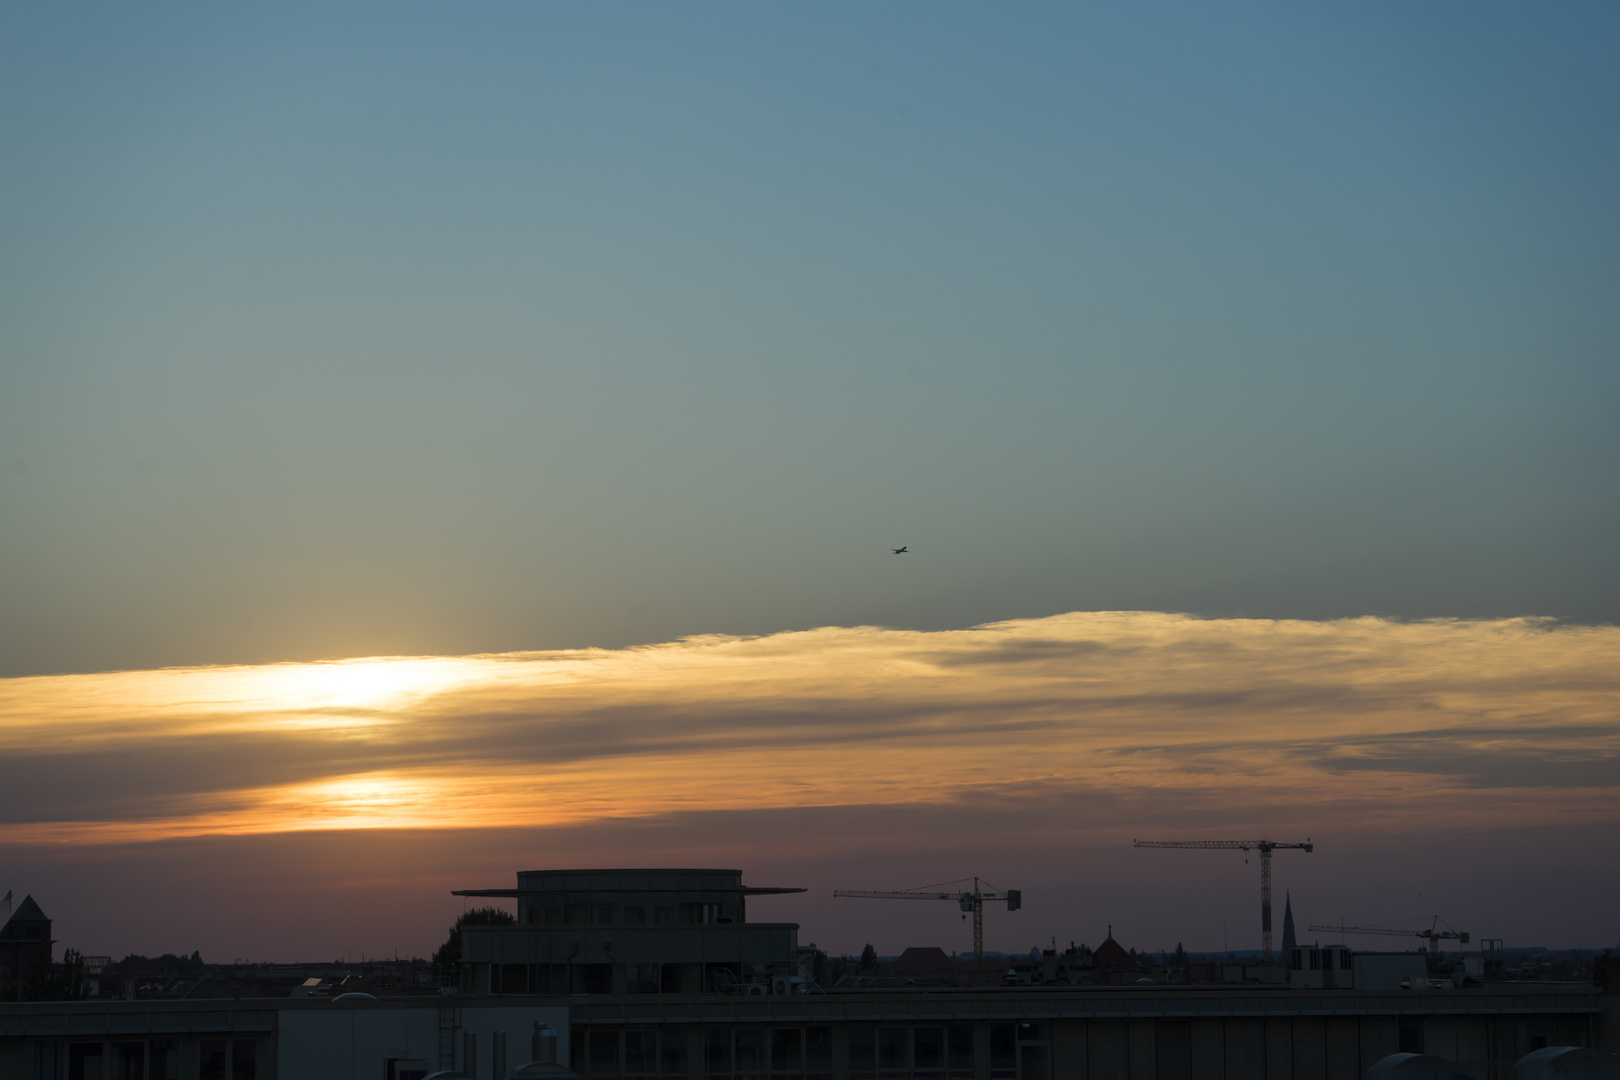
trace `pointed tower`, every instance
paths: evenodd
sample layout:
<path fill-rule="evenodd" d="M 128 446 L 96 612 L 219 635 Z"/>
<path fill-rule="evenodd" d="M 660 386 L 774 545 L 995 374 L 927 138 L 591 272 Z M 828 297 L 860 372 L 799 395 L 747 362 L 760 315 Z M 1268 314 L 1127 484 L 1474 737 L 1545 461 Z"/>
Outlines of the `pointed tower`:
<path fill-rule="evenodd" d="M 5 997 L 18 1001 L 21 990 L 19 984 L 48 978 L 52 958 L 51 920 L 45 915 L 31 896 L 26 896 L 0 928 L 0 986 L 6 987 Z"/>
<path fill-rule="evenodd" d="M 1294 922 L 1291 910 L 1291 897 L 1285 892 L 1285 911 L 1283 919 L 1282 944 L 1282 959 L 1285 964 L 1291 962 L 1292 952 L 1297 946 Z"/>

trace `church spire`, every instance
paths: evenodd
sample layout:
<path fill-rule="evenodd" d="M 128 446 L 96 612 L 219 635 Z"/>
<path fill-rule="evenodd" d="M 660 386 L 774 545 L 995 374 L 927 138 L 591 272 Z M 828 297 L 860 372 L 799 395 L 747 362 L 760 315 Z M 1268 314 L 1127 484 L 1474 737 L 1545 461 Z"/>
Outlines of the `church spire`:
<path fill-rule="evenodd" d="M 1285 910 L 1283 919 L 1282 942 L 1282 957 L 1284 963 L 1289 963 L 1292 951 L 1297 945 L 1294 920 L 1291 909 L 1291 897 L 1285 892 Z"/>

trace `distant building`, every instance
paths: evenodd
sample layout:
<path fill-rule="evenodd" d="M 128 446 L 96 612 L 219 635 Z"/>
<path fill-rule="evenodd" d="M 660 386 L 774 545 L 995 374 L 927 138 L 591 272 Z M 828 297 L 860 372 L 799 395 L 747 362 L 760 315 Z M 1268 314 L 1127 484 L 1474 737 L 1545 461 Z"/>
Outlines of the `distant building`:
<path fill-rule="evenodd" d="M 1089 982 L 1113 985 L 1130 984 L 1148 976 L 1148 972 L 1137 959 L 1130 955 L 1110 934 L 1087 959 L 1081 970 L 1089 976 Z"/>
<path fill-rule="evenodd" d="M 7 998 L 16 999 L 19 990 L 31 983 L 43 983 L 50 978 L 54 942 L 51 937 L 52 922 L 30 895 L 25 897 L 0 928 L 0 990 Z"/>
<path fill-rule="evenodd" d="M 453 895 L 516 899 L 518 908 L 516 926 L 465 926 L 462 931 L 462 989 L 476 994 L 657 994 L 723 992 L 730 990 L 761 994 L 785 994 L 804 984 L 806 978 L 799 968 L 798 924 L 747 922 L 747 897 L 804 892 L 801 888 L 743 886 L 739 869 L 595 869 L 519 872 L 517 889 L 457 890 Z"/>
<path fill-rule="evenodd" d="M 1296 990 L 1339 989 L 1409 989 L 1425 986 L 1428 976 L 1426 955 L 1421 952 L 1386 953 L 1354 951 L 1344 947 L 1297 947 L 1286 954 L 1289 961 L 1289 985 Z"/>
<path fill-rule="evenodd" d="M 907 947 L 894 962 L 895 975 L 920 981 L 945 983 L 954 980 L 960 965 L 939 947 Z"/>

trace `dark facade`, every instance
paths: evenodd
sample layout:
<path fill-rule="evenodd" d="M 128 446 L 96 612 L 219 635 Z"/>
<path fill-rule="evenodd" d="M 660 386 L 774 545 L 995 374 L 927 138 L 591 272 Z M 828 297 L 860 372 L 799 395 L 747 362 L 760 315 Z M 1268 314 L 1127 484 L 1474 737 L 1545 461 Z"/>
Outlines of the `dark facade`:
<path fill-rule="evenodd" d="M 1610 1046 L 1620 1039 L 1620 1001 L 1592 986 L 1512 984 L 1454 991 L 1298 991 L 1253 987 L 1178 989 L 1164 986 L 828 993 L 756 998 L 734 995 L 398 998 L 356 1002 L 276 999 L 155 1002 L 0 1003 L 0 1080 L 82 1080 L 134 1075 L 159 1080 L 316 1080 L 387 1075 L 388 1062 L 420 1062 L 419 1068 L 459 1066 L 468 1032 L 480 1043 L 478 1080 L 490 1080 L 493 1035 L 504 1030 L 515 1055 L 536 1018 L 557 1029 L 571 1067 L 587 1080 L 1355 1080 L 1390 1052 L 1417 1051 L 1445 1058 L 1476 1080 L 1513 1080 L 1513 1063 L 1545 1045 Z"/>
<path fill-rule="evenodd" d="M 747 922 L 747 897 L 805 891 L 801 889 L 743 886 L 741 871 L 720 868 L 520 871 L 516 889 L 458 890 L 454 895 L 516 899 L 517 926 L 466 926 L 462 932 L 462 989 L 477 994 L 661 994 L 736 991 L 759 994 L 788 993 L 803 983 L 798 958 L 797 924 Z"/>
<path fill-rule="evenodd" d="M 1283 988 L 1178 989 L 1147 987 L 815 994 L 753 1002 L 737 998 L 605 1000 L 572 1008 L 572 1067 L 587 1080 L 971 1080 L 1356 1080 L 1381 1058 L 1402 1051 L 1438 1055 L 1479 1080 L 1512 1080 L 1514 1062 L 1536 1048 L 1559 1045 L 1594 1046 L 1602 1026 L 1604 996 L 1585 986 L 1368 994 L 1340 990 L 1302 994 Z"/>

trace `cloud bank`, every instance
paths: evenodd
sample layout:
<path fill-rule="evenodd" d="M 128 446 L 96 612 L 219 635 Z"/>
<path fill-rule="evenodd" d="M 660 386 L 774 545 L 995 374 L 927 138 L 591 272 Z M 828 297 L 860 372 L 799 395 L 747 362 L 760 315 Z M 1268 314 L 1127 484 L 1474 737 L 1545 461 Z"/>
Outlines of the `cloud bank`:
<path fill-rule="evenodd" d="M 0 681 L 0 781 L 12 795 L 0 809 L 12 844 L 62 846 L 317 830 L 532 828 L 696 812 L 836 807 L 1046 806 L 1101 839 L 1208 835 L 1210 830 L 1344 827 L 1393 831 L 1420 814 L 1429 828 L 1459 830 L 1613 822 L 1620 814 L 1620 629 L 1529 620 L 1396 622 L 1373 618 L 1327 622 L 1202 619 L 1163 613 L 1096 612 L 992 624 L 947 633 L 835 627 L 752 638 L 701 637 L 627 650 L 575 650 L 458 657 L 414 657 L 23 678 Z"/>

